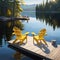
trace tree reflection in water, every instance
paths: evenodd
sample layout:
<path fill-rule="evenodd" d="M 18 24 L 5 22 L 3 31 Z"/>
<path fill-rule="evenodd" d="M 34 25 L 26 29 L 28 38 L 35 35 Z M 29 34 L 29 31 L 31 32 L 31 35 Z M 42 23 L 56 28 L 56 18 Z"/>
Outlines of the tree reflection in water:
<path fill-rule="evenodd" d="M 22 30 L 23 30 L 23 26 L 24 27 L 22 23 L 19 21 L 11 21 L 7 22 L 0 22 L 0 47 L 2 47 L 3 42 L 3 38 L 5 42 L 4 43 L 7 41 L 9 41 L 10 40 L 12 36 L 13 28 L 15 26 L 21 29 Z"/>
<path fill-rule="evenodd" d="M 56 27 L 59 28 L 60 26 L 60 13 L 40 13 L 36 12 L 36 18 L 40 20 L 41 22 L 41 19 L 44 23 L 45 20 L 46 26 L 48 23 L 50 27 L 51 25 L 55 31 Z"/>

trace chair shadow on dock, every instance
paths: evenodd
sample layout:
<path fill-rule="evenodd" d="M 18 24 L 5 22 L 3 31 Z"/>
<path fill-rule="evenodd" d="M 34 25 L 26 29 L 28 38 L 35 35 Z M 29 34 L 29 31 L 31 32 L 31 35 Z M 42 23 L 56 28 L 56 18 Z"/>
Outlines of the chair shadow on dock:
<path fill-rule="evenodd" d="M 40 45 L 38 45 L 34 43 L 34 45 L 40 48 L 44 53 L 49 54 L 50 52 L 49 48 L 47 47 L 49 46 L 47 46 L 41 42 Z"/>
<path fill-rule="evenodd" d="M 13 45 L 18 45 L 19 47 L 19 45 L 23 46 L 27 43 L 25 42 L 22 43 L 24 44 L 19 44 L 21 43 L 19 42 L 18 42 Z"/>

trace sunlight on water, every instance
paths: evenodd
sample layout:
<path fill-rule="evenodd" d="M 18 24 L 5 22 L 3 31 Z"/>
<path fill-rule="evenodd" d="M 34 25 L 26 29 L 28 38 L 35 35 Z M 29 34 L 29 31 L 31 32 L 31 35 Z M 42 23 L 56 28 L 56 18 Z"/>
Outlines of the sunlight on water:
<path fill-rule="evenodd" d="M 42 28 L 46 28 L 47 30 L 47 34 L 48 34 L 45 38 L 47 41 L 56 40 L 58 41 L 56 42 L 60 44 L 59 42 L 60 42 L 59 38 L 60 40 L 60 31 L 59 33 L 60 29 L 60 28 L 58 28 L 56 27 L 54 31 L 53 26 L 48 25 L 50 24 L 46 24 L 46 22 L 41 19 L 39 20 L 38 18 L 37 21 L 35 17 L 30 17 L 30 19 L 28 23 L 27 22 L 23 22 L 24 26 L 24 28 L 23 33 L 28 31 L 29 33 L 30 31 L 30 34 L 28 35 L 32 36 L 31 33 L 32 32 L 35 32 L 37 35 L 38 33 Z"/>

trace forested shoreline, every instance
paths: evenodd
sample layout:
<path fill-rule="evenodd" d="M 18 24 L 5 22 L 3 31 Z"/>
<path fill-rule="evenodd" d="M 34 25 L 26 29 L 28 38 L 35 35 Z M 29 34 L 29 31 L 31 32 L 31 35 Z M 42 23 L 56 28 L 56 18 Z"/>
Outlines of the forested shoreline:
<path fill-rule="evenodd" d="M 44 1 L 43 4 L 36 5 L 36 11 L 42 13 L 60 13 L 60 0 L 56 0 L 55 2 L 51 1 L 49 2 L 47 1 L 44 5 Z"/>

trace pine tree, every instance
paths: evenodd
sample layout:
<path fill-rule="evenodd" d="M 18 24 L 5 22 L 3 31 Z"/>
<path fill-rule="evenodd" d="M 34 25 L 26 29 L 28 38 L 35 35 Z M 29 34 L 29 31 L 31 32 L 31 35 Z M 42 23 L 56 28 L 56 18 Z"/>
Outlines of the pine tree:
<path fill-rule="evenodd" d="M 0 16 L 12 17 L 16 17 L 20 16 L 20 13 L 24 10 L 21 8 L 21 4 L 24 4 L 24 0 L 0 0 Z"/>

